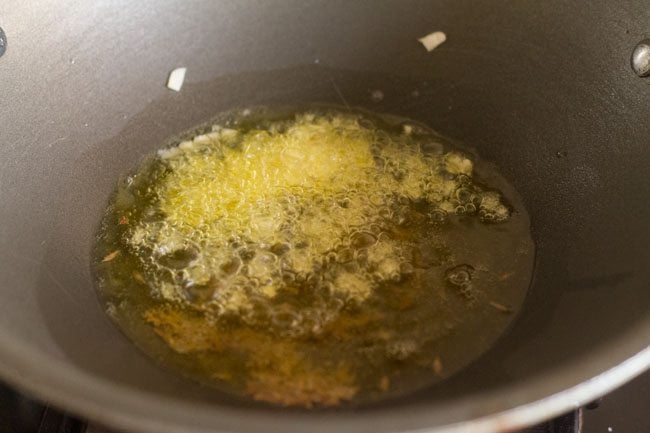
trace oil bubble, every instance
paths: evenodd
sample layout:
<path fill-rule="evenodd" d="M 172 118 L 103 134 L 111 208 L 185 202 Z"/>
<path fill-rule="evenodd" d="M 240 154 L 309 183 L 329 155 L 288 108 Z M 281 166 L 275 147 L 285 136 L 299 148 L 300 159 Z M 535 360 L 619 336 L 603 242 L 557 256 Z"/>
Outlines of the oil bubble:
<path fill-rule="evenodd" d="M 351 240 L 352 247 L 357 249 L 366 248 L 371 246 L 375 244 L 377 240 L 375 236 L 371 233 L 367 232 L 357 232 L 352 235 Z"/>
<path fill-rule="evenodd" d="M 229 260 L 221 265 L 221 269 L 225 275 L 230 275 L 238 273 L 242 265 L 242 262 L 240 258 L 236 256 L 234 256 Z"/>
<path fill-rule="evenodd" d="M 420 145 L 421 152 L 426 155 L 440 155 L 443 151 L 443 145 L 437 142 L 433 142 L 429 141 L 431 142 L 427 142 Z"/>
<path fill-rule="evenodd" d="M 198 254 L 195 250 L 182 248 L 166 254 L 157 259 L 160 264 L 162 266 L 174 269 L 182 269 L 188 266 L 197 258 Z"/>
<path fill-rule="evenodd" d="M 432 223 L 436 224 L 440 224 L 445 222 L 447 218 L 447 212 L 441 209 L 433 209 L 429 214 L 429 218 Z"/>
<path fill-rule="evenodd" d="M 191 302 L 201 304 L 206 302 L 212 299 L 217 285 L 214 280 L 210 280 L 205 284 L 194 284 L 191 280 L 186 280 L 183 285 L 186 295 Z"/>
<path fill-rule="evenodd" d="M 280 306 L 275 308 L 270 311 L 270 321 L 272 325 L 277 327 L 282 330 L 286 331 L 297 328 L 301 324 L 302 320 L 302 315 L 298 312 L 291 308 L 287 306 Z"/>
<path fill-rule="evenodd" d="M 467 188 L 460 188 L 455 191 L 456 200 L 457 199 L 459 203 L 464 204 L 469 203 L 471 200 L 472 196 L 472 192 Z"/>
<path fill-rule="evenodd" d="M 466 264 L 462 264 L 449 269 L 445 272 L 445 280 L 455 287 L 464 288 L 468 287 L 471 283 L 474 270 L 472 266 Z"/>

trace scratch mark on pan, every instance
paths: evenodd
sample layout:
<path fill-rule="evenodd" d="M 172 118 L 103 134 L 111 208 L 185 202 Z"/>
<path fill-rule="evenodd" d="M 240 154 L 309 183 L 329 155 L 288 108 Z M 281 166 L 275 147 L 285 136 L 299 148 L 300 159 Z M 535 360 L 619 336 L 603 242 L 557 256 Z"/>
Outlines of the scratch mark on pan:
<path fill-rule="evenodd" d="M 31 155 L 33 150 L 32 146 L 26 145 L 28 146 L 23 146 L 23 150 L 22 151 L 17 159 L 17 161 L 22 161 L 26 156 Z M 54 140 L 45 145 L 48 149 L 52 148 L 53 146 L 62 141 L 66 140 L 70 136 L 64 136 L 57 138 Z"/>
<path fill-rule="evenodd" d="M 48 144 L 47 145 L 48 149 L 49 148 L 62 141 L 68 138 L 68 136 L 64 136 L 56 139 Z"/>
<path fill-rule="evenodd" d="M 58 288 L 79 308 L 83 307 L 82 303 L 74 296 L 66 286 L 57 279 L 50 269 L 46 267 L 45 269 L 45 273 L 49 280 Z M 23 259 L 28 261 L 37 265 L 42 265 L 42 263 L 38 260 L 23 254 L 20 254 L 9 250 L 8 253 L 15 258 L 19 259 Z"/>
<path fill-rule="evenodd" d="M 330 80 L 336 92 L 341 100 L 348 110 L 351 110 L 351 108 L 347 101 L 343 95 L 339 87 L 336 83 L 333 78 L 330 78 Z"/>
<path fill-rule="evenodd" d="M 59 281 L 49 269 L 46 269 L 46 273 L 50 280 L 70 299 L 73 303 L 79 307 L 82 307 L 82 303 L 80 303 L 78 299 L 74 296 L 66 286 Z"/>

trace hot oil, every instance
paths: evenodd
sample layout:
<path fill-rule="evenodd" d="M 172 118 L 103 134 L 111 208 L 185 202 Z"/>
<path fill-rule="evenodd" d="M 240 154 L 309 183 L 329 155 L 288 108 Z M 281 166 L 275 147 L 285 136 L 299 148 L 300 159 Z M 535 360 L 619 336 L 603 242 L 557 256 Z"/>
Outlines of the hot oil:
<path fill-rule="evenodd" d="M 103 221 L 95 256 L 99 292 L 110 316 L 133 341 L 162 365 L 229 392 L 271 403 L 311 407 L 370 401 L 427 386 L 452 375 L 482 354 L 508 328 L 524 298 L 532 273 L 533 250 L 528 217 L 517 194 L 494 169 L 453 149 L 430 130 L 405 119 L 329 109 L 313 109 L 299 112 L 270 112 L 266 110 L 229 114 L 146 161 L 138 173 L 121 181 Z"/>

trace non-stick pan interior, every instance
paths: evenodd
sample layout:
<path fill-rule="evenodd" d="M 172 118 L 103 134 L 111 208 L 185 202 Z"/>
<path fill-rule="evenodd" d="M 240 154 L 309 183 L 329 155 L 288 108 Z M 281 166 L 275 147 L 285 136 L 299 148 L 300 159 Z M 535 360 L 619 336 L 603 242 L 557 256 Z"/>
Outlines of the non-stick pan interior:
<path fill-rule="evenodd" d="M 0 24 L 7 34 L 9 50 L 0 60 L 0 243 L 3 253 L 0 257 L 0 375 L 64 405 L 105 420 L 152 429 L 180 425 L 264 431 L 300 431 L 303 422 L 365 430 L 385 431 L 448 424 L 510 408 L 570 387 L 618 363 L 646 347 L 650 339 L 649 243 L 648 154 L 650 87 L 629 70 L 628 55 L 649 17 L 642 1 L 628 9 L 596 3 L 586 10 L 561 2 L 492 2 L 479 4 L 467 1 L 357 2 L 112 2 L 63 6 L 45 1 L 28 4 L 9 1 L 0 5 Z M 128 342 L 105 316 L 96 298 L 90 268 L 90 252 L 101 215 L 118 177 L 134 169 L 142 156 L 163 145 L 169 137 L 207 120 L 220 111 L 254 105 L 293 105 L 314 102 L 356 106 L 413 118 L 477 150 L 481 157 L 494 163 L 523 196 L 531 216 L 537 251 L 535 275 L 526 305 L 512 330 L 484 357 L 446 382 L 400 400 L 352 410 L 308 414 L 254 407 L 161 370 Z M 178 66 L 188 67 L 187 81 L 179 94 L 164 88 L 168 72 Z M 448 41 L 429 54 L 416 39 L 436 29 L 447 32 Z M 381 90 L 385 97 L 378 103 L 371 98 L 372 90 Z"/>

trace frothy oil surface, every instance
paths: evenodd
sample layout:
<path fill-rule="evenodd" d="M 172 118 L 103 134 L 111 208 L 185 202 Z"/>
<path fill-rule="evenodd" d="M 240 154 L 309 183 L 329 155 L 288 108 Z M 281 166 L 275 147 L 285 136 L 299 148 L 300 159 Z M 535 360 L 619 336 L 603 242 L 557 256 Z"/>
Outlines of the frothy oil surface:
<path fill-rule="evenodd" d="M 513 310 L 522 302 L 530 275 L 532 251 L 527 218 L 515 194 L 506 201 L 501 192 L 506 184 L 484 186 L 475 181 L 474 162 L 463 153 L 445 148 L 432 132 L 413 123 L 329 109 L 315 110 L 273 118 L 263 111 L 213 124 L 209 131 L 162 150 L 120 185 L 105 218 L 99 238 L 97 264 L 99 287 L 110 314 L 141 348 L 186 374 L 231 392 L 242 393 L 262 401 L 286 405 L 336 405 L 346 401 L 361 401 L 410 390 L 423 381 L 429 383 L 453 373 L 479 354 L 506 328 Z"/>

